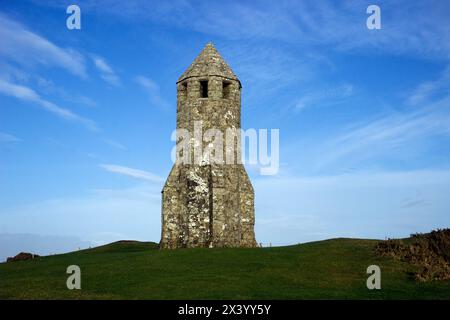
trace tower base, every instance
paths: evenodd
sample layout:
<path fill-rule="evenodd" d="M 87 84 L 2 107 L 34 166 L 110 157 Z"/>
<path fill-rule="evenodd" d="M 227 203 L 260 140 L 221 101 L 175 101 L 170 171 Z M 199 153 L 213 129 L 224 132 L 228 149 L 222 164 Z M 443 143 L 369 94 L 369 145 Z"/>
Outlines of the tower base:
<path fill-rule="evenodd" d="M 163 189 L 162 194 L 162 232 L 160 244 L 160 248 L 165 249 L 204 247 L 257 247 L 254 230 L 254 191 L 244 167 L 242 164 L 217 166 L 211 165 L 183 165 L 175 164 L 172 169 Z"/>

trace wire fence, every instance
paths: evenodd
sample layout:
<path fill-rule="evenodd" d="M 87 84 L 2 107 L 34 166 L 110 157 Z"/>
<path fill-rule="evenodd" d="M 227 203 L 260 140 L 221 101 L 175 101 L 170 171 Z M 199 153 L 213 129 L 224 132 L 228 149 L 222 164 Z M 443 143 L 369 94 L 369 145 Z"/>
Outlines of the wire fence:
<path fill-rule="evenodd" d="M 259 241 L 258 246 L 262 248 L 273 247 L 287 246 L 294 245 L 299 244 L 297 243 L 292 243 L 274 242 L 270 242 L 266 243 L 262 242 L 260 242 Z"/>

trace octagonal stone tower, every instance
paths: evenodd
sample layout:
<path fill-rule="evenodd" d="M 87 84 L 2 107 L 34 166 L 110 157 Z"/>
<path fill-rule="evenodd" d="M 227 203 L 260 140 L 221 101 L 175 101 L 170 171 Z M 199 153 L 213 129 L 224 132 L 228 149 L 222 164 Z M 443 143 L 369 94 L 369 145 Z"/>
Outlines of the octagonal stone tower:
<path fill-rule="evenodd" d="M 240 162 L 240 136 L 233 138 L 232 152 L 235 162 L 225 161 L 225 154 L 229 151 L 230 145 L 223 144 L 223 162 L 213 162 L 203 159 L 199 162 L 188 164 L 179 161 L 181 156 L 177 150 L 177 160 L 172 169 L 162 191 L 162 231 L 160 247 L 170 249 L 192 247 L 257 247 L 254 231 L 254 191 L 244 167 Z M 177 144 L 180 139 L 178 132 L 181 128 L 193 137 L 200 124 L 203 133 L 213 128 L 222 131 L 224 140 L 227 129 L 240 129 L 241 93 L 241 84 L 239 80 L 212 44 L 208 43 L 190 66 L 181 76 L 177 82 Z M 206 149 L 210 143 L 203 138 L 199 139 L 190 138 L 189 143 L 191 147 L 200 144 Z M 195 160 L 194 152 L 190 152 Z"/>

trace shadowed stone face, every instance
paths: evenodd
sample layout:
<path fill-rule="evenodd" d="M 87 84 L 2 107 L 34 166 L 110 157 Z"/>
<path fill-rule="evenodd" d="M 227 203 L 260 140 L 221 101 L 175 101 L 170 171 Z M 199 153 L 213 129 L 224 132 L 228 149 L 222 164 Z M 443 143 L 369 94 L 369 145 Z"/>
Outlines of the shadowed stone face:
<path fill-rule="evenodd" d="M 190 164 L 175 162 L 162 191 L 162 232 L 160 248 L 205 247 L 253 247 L 257 245 L 254 233 L 254 193 L 253 188 L 243 165 L 236 162 L 229 164 L 206 161 Z M 229 129 L 240 129 L 241 85 L 239 80 L 210 42 L 179 79 L 177 83 L 177 129 L 187 129 L 193 138 L 195 125 L 201 122 L 203 133 L 209 129 L 217 129 L 224 133 Z M 233 142 L 234 159 L 240 159 L 241 138 L 236 138 Z M 191 145 L 202 144 L 202 149 L 206 149 L 211 142 L 192 138 Z M 222 148 L 224 156 L 230 146 L 224 144 Z"/>

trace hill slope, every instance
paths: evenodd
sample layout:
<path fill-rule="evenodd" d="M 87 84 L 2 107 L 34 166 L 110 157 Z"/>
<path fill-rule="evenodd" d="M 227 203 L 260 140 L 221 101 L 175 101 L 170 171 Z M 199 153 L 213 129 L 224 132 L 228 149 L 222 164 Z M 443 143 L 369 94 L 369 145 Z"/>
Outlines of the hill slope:
<path fill-rule="evenodd" d="M 377 240 L 341 239 L 333 239 L 292 246 L 257 249 L 185 249 L 169 251 L 159 251 L 154 243 L 132 242 L 124 243 L 120 242 L 88 250 L 39 258 L 34 260 L 0 264 L 0 299 L 214 299 L 387 299 L 415 299 L 430 298 L 450 299 L 450 281 L 423 283 L 416 282 L 411 275 L 413 266 L 388 258 L 381 258 L 374 255 L 373 250 Z M 80 266 L 82 275 L 82 290 L 67 290 L 66 285 L 66 267 L 73 264 Z M 366 285 L 366 268 L 373 263 L 381 267 L 381 290 L 367 290 Z"/>

